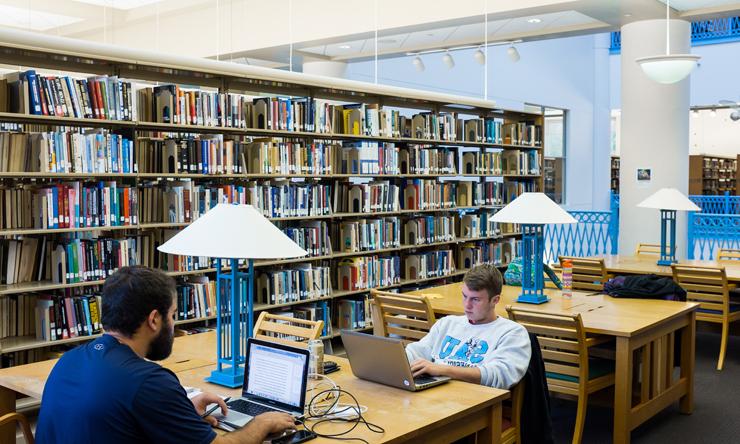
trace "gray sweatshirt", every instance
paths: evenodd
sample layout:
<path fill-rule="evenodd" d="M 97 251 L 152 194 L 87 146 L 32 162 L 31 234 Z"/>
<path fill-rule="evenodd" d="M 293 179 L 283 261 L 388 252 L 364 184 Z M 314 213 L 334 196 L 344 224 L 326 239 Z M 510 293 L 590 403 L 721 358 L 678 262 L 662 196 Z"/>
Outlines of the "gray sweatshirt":
<path fill-rule="evenodd" d="M 530 340 L 526 329 L 519 324 L 501 317 L 490 323 L 476 325 L 470 324 L 466 316 L 447 316 L 438 320 L 427 335 L 418 342 L 407 345 L 406 352 L 410 362 L 420 358 L 447 365 L 463 367 L 479 367 L 481 374 L 480 384 L 498 388 L 507 389 L 518 382 L 526 372 L 531 354 Z"/>

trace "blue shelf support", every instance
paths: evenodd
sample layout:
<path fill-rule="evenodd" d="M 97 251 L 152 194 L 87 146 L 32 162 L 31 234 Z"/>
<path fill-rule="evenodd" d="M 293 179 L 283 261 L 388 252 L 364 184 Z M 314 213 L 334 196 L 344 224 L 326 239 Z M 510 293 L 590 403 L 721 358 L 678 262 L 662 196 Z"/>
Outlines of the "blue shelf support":
<path fill-rule="evenodd" d="M 253 291 L 254 275 L 253 260 L 248 260 L 248 273 L 239 272 L 238 259 L 230 259 L 230 270 L 224 273 L 220 258 L 217 262 L 217 283 L 216 287 L 217 305 L 216 323 L 217 331 L 217 367 L 205 381 L 228 387 L 235 388 L 243 385 L 247 337 L 251 337 L 253 326 Z"/>
<path fill-rule="evenodd" d="M 538 224 L 522 224 L 522 243 L 523 247 L 522 256 L 523 262 L 522 285 L 522 292 L 516 302 L 526 303 L 541 304 L 550 300 L 543 292 L 544 282 L 543 260 L 544 254 L 544 225 Z"/>
<path fill-rule="evenodd" d="M 677 262 L 675 257 L 676 239 L 676 210 L 669 210 L 661 209 L 661 249 L 660 258 L 657 263 L 658 265 L 667 266 Z"/>

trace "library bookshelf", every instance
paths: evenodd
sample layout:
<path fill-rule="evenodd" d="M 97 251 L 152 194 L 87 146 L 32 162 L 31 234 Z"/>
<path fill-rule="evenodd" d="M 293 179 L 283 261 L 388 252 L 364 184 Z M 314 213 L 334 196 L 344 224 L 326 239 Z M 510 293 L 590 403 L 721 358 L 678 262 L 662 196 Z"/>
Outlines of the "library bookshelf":
<path fill-rule="evenodd" d="M 178 280 L 178 326 L 213 321 L 215 310 L 214 264 L 210 259 L 168 257 L 157 252 L 155 247 L 219 202 L 250 203 L 310 252 L 306 258 L 254 262 L 258 273 L 255 309 L 327 320 L 323 339 L 336 339 L 339 329 L 371 329 L 368 302 L 370 288 L 405 289 L 461 277 L 472 265 L 487 261 L 503 266 L 518 253 L 518 226 L 493 224 L 489 216 L 524 191 L 543 191 L 543 115 L 500 109 L 490 101 L 185 58 L 148 53 L 132 54 L 116 47 L 0 30 L 0 52 L 5 63 L 24 67 L 0 85 L 17 99 L 0 109 L 0 148 L 8 159 L 0 162 L 0 230 L 4 254 L 0 292 L 0 355 L 5 366 L 42 358 L 50 346 L 74 344 L 100 335 L 91 311 L 106 275 L 122 265 L 141 264 L 161 268 Z M 102 100 L 85 79 L 111 93 L 96 111 L 86 118 L 85 103 Z M 60 336 L 51 339 L 49 321 L 63 319 Z M 19 160 L 13 141 L 32 151 Z M 44 99 L 51 114 L 32 113 Z M 50 79 L 60 79 L 62 88 L 49 84 Z M 81 326 L 75 335 L 71 315 Z M 61 116 L 55 109 L 66 98 Z"/>

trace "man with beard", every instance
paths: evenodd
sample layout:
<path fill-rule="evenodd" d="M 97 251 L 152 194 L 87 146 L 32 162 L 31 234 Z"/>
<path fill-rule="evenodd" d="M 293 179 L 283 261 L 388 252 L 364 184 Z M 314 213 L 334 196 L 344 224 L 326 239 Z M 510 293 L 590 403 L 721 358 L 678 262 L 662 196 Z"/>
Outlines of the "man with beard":
<path fill-rule="evenodd" d="M 216 423 L 213 417 L 201 418 L 206 406 L 213 403 L 219 404 L 223 413 L 227 412 L 226 404 L 215 394 L 203 393 L 190 400 L 174 373 L 151 361 L 162 360 L 171 354 L 174 337 L 175 299 L 176 289 L 174 280 L 161 271 L 144 267 L 123 267 L 105 280 L 102 298 L 102 325 L 106 333 L 97 339 L 64 354 L 54 367 L 45 385 L 36 434 L 36 443 L 166 443 L 261 443 L 267 436 L 294 427 L 293 417 L 283 413 L 267 413 L 257 416 L 239 431 L 219 436 L 210 427 Z"/>

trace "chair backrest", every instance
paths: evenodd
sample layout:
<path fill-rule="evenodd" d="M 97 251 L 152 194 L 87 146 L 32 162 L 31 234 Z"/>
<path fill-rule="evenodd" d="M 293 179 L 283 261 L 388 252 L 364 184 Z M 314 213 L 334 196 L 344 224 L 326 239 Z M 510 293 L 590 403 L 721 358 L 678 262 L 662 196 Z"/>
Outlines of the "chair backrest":
<path fill-rule="evenodd" d="M 559 263 L 562 264 L 564 259 L 569 259 L 572 263 L 572 288 L 575 290 L 602 290 L 609 277 L 604 264 L 604 259 L 599 259 L 559 256 Z"/>
<path fill-rule="evenodd" d="M 717 253 L 717 261 L 740 261 L 740 249 L 719 249 Z"/>
<path fill-rule="evenodd" d="M 25 416 L 19 413 L 14 412 L 3 415 L 0 419 L 0 426 L 17 422 L 20 424 L 23 435 L 26 443 L 29 444 L 34 444 L 34 437 L 31 430 L 30 426 Z"/>
<path fill-rule="evenodd" d="M 386 337 L 393 335 L 407 341 L 418 341 L 428 333 L 436 320 L 431 304 L 426 296 L 420 296 L 394 293 L 376 290 L 371 290 L 371 295 L 377 315 L 378 326 L 377 333 Z"/>
<path fill-rule="evenodd" d="M 558 391 L 566 391 L 578 396 L 578 382 L 588 382 L 588 352 L 586 338 L 580 314 L 563 314 L 505 306 L 510 319 L 522 325 L 531 333 L 536 335 L 539 343 L 546 372 L 548 376 L 548 383 L 552 391 L 553 385 L 562 386 Z M 551 379 L 551 374 L 562 375 L 562 378 Z"/>
<path fill-rule="evenodd" d="M 510 389 L 511 395 L 509 401 L 504 403 L 503 417 L 509 419 L 511 427 L 502 430 L 501 444 L 521 443 L 521 417 L 524 398 L 525 383 L 524 378 Z"/>
<path fill-rule="evenodd" d="M 655 257 L 660 256 L 661 252 L 661 248 L 660 244 L 656 244 L 638 243 L 635 254 L 638 256 L 646 256 Z"/>
<path fill-rule="evenodd" d="M 323 327 L 323 320 L 313 321 L 284 316 L 276 315 L 263 311 L 258 318 L 253 329 L 253 338 L 270 341 L 303 348 L 307 348 L 309 340 L 320 338 Z"/>
<path fill-rule="evenodd" d="M 724 267 L 713 267 L 695 266 L 676 264 L 671 264 L 674 281 L 687 292 L 687 301 L 700 303 L 699 309 L 703 311 L 700 315 L 705 316 L 713 314 L 719 316 L 725 313 L 729 313 L 729 291 L 726 273 Z"/>

